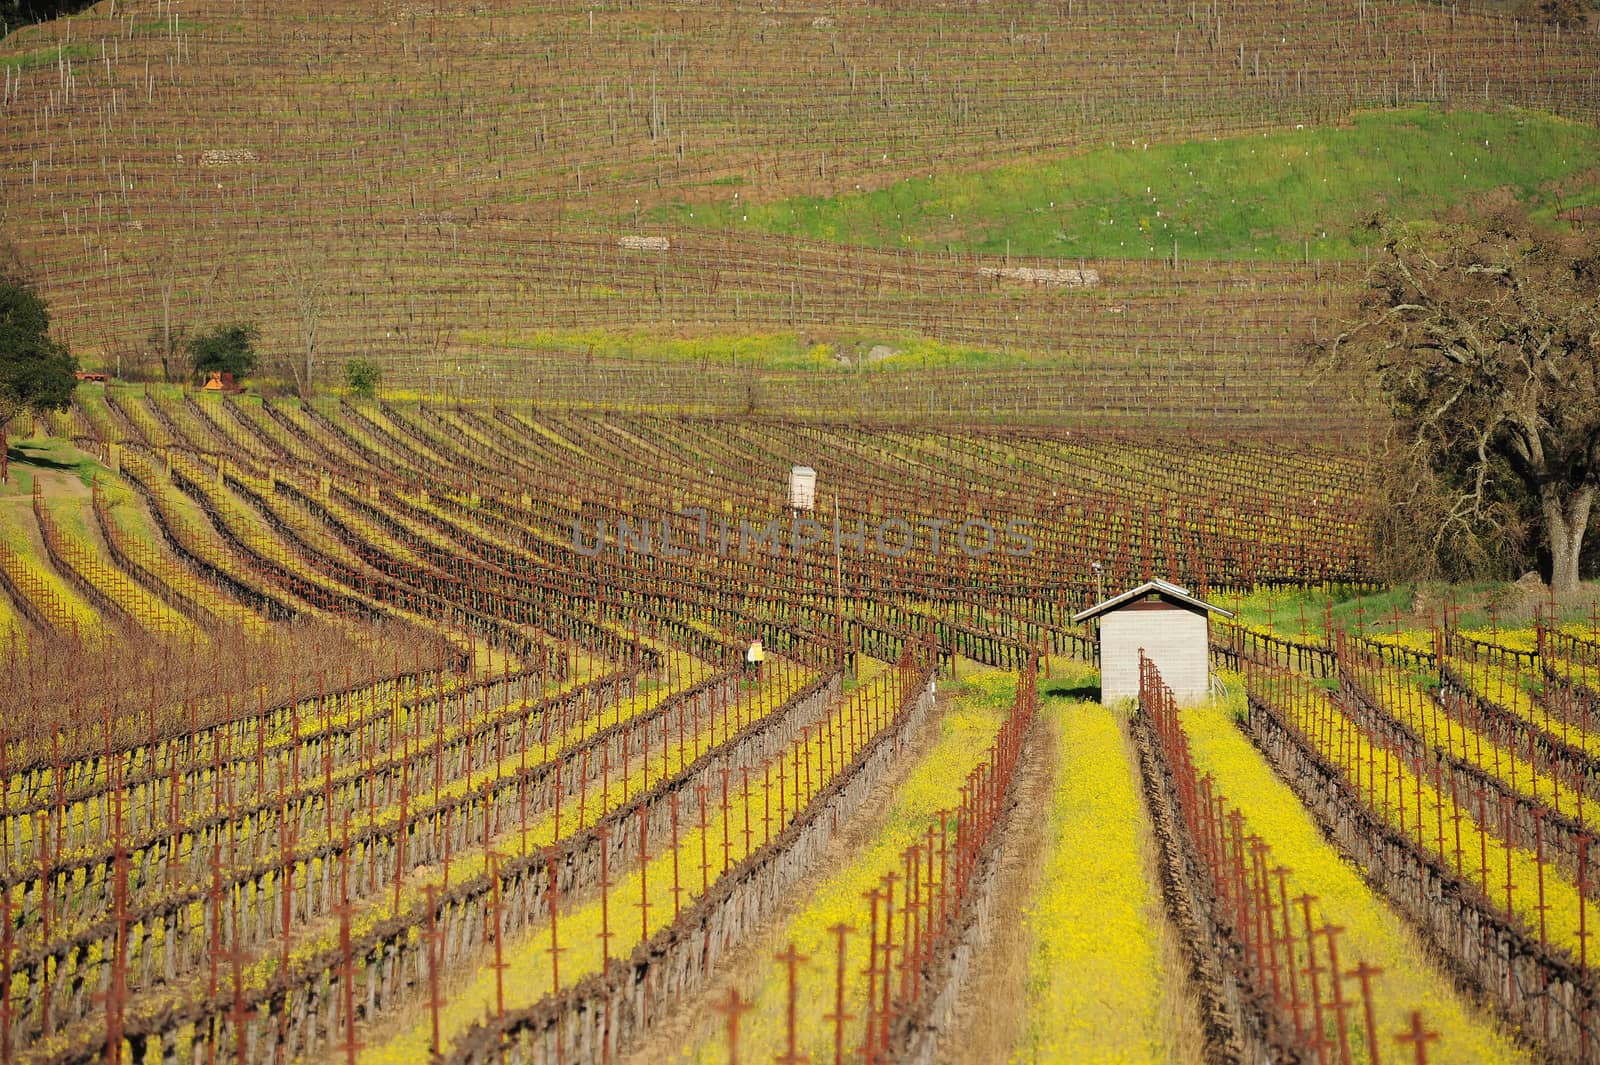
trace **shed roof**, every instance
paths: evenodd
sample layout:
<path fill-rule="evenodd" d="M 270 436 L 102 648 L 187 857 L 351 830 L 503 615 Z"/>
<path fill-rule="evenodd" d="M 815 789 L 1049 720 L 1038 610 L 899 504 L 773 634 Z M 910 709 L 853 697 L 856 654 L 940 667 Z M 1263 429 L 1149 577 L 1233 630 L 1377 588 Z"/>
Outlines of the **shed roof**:
<path fill-rule="evenodd" d="M 1134 602 L 1153 592 L 1176 600 L 1185 605 L 1230 618 L 1234 616 L 1232 612 L 1206 602 L 1192 595 L 1185 589 L 1168 581 L 1157 578 L 1144 583 L 1076 614 L 1073 618 L 1074 623 L 1080 623 L 1119 609 Z"/>

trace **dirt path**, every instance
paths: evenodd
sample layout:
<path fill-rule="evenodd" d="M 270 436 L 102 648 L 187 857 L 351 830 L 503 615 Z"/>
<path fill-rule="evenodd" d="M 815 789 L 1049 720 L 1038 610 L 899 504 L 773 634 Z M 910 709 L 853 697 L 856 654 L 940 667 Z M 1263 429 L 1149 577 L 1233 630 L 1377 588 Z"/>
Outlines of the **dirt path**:
<path fill-rule="evenodd" d="M 949 1025 L 938 1046 L 938 1060 L 956 1065 L 979 1062 L 1002 1063 L 1009 1060 L 1026 1027 L 1028 1012 L 1027 976 L 1031 939 L 1026 909 L 1042 882 L 1045 866 L 1038 858 L 1048 844 L 1049 816 L 1060 755 L 1055 730 L 1041 720 L 1014 782 L 1019 806 L 1015 823 L 1019 829 L 1008 836 L 1000 859 L 994 895 L 993 933 L 981 951 L 977 952 Z"/>
<path fill-rule="evenodd" d="M 23 490 L 14 472 L 19 464 L 13 464 L 13 477 L 0 494 L 0 502 L 12 546 L 32 554 L 43 561 L 46 556 L 36 517 L 32 510 L 32 489 Z M 28 471 L 42 485 L 46 502 L 53 514 L 80 507 L 86 510 L 90 505 L 90 490 L 72 474 L 34 468 Z"/>
<path fill-rule="evenodd" d="M 1189 978 L 1190 965 L 1180 933 L 1169 918 L 1159 890 L 1161 861 L 1158 843 L 1151 824 L 1141 805 L 1138 833 L 1142 872 L 1147 882 L 1155 887 L 1145 911 L 1146 920 L 1157 933 L 1164 982 L 1162 988 L 1162 1021 L 1169 1062 L 1187 1064 L 1205 1061 L 1205 1037 L 1198 992 Z M 1121 721 L 1124 755 L 1132 773 L 1138 774 L 1138 755 L 1127 721 Z"/>
<path fill-rule="evenodd" d="M 1002 852 L 991 938 L 978 954 L 949 1028 L 938 1047 L 938 1060 L 950 1064 L 1096 1060 L 1125 1062 L 1200 1062 L 1204 1055 L 1197 1003 L 1188 983 L 1182 945 L 1166 919 L 1159 888 L 1159 862 L 1153 833 L 1137 797 L 1136 762 L 1124 720 L 1096 704 L 1050 700 L 1041 714 L 1038 746 L 1027 753 L 1018 774 L 1019 816 Z M 1101 847 L 1073 861 L 1074 847 Z"/>
<path fill-rule="evenodd" d="M 667 1020 L 655 1027 L 643 1042 L 617 1059 L 623 1065 L 655 1065 L 690 1060 L 695 1046 L 722 1038 L 723 1023 L 711 1004 L 725 999 L 733 987 L 746 994 L 769 976 L 773 955 L 782 949 L 784 932 L 797 914 L 825 882 L 847 863 L 851 855 L 874 840 L 884 829 L 892 798 L 918 763 L 927 756 L 940 739 L 944 714 L 953 698 L 947 689 L 939 695 L 934 709 L 900 752 L 892 770 L 884 776 L 863 802 L 862 811 L 834 840 L 821 860 L 794 888 L 783 908 L 770 916 L 763 931 L 731 951 L 718 976 L 707 984 L 700 994 L 674 1004 Z"/>

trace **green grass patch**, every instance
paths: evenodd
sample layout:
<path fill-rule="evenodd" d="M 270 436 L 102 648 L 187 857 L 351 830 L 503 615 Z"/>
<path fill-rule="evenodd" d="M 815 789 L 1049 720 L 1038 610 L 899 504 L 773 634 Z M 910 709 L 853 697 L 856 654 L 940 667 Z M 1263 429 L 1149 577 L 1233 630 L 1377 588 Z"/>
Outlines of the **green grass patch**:
<path fill-rule="evenodd" d="M 1508 186 L 1541 217 L 1600 196 L 1600 130 L 1531 111 L 1449 111 L 1420 107 L 1357 114 L 1345 125 L 1168 144 L 1126 142 L 1071 157 L 1036 157 L 992 168 L 933 174 L 869 192 L 755 204 L 733 195 L 657 208 L 653 220 L 716 228 L 744 229 L 871 246 L 1047 257 L 1168 257 L 1176 247 L 1180 258 L 1280 259 L 1359 257 L 1376 236 L 1366 225 L 1376 211 L 1422 218 L 1476 194 Z"/>
<path fill-rule="evenodd" d="M 1524 587 L 1504 580 L 1454 583 L 1432 581 L 1396 585 L 1377 589 L 1263 588 L 1244 596 L 1222 593 L 1210 597 L 1217 605 L 1235 612 L 1248 628 L 1272 631 L 1285 638 L 1324 640 L 1330 615 L 1334 629 L 1371 636 L 1403 636 L 1398 642 L 1424 650 L 1432 650 L 1431 631 L 1440 624 L 1447 608 L 1456 627 L 1485 639 L 1495 634 L 1502 642 L 1515 633 L 1531 646 L 1531 629 L 1536 615 L 1549 609 L 1549 599 L 1541 589 Z M 1577 594 L 1561 597 L 1556 603 L 1556 617 L 1559 623 L 1587 625 L 1600 609 L 1600 582 L 1585 581 Z"/>
<path fill-rule="evenodd" d="M 0 65 L 22 72 L 54 66 L 57 62 L 63 59 L 75 62 L 96 59 L 101 55 L 97 46 L 86 43 L 78 43 L 69 45 L 51 46 L 17 53 L 0 58 Z"/>
<path fill-rule="evenodd" d="M 8 487 L 12 490 L 0 494 L 31 493 L 34 470 L 53 470 L 73 476 L 86 487 L 91 487 L 97 476 L 103 481 L 109 477 L 109 470 L 94 458 L 80 451 L 68 440 L 40 435 L 26 438 L 10 437 L 9 444 L 11 470 L 15 484 Z"/>
<path fill-rule="evenodd" d="M 1233 611 L 1247 627 L 1272 631 L 1282 636 L 1298 640 L 1304 637 L 1314 642 L 1325 638 L 1330 615 L 1334 628 L 1354 632 L 1392 631 L 1397 610 L 1404 630 L 1415 627 L 1412 606 L 1415 596 L 1415 585 L 1403 585 L 1372 591 L 1360 591 L 1352 589 L 1259 589 L 1244 597 L 1224 595 L 1213 598 L 1217 605 Z"/>
<path fill-rule="evenodd" d="M 867 334 L 853 331 L 683 334 L 644 329 L 616 330 L 555 329 L 531 331 L 499 331 L 463 333 L 461 343 L 492 348 L 565 354 L 579 359 L 628 360 L 698 365 L 709 370 L 758 369 L 840 373 L 908 370 L 990 368 L 1021 363 L 1025 356 L 951 343 L 909 334 Z"/>

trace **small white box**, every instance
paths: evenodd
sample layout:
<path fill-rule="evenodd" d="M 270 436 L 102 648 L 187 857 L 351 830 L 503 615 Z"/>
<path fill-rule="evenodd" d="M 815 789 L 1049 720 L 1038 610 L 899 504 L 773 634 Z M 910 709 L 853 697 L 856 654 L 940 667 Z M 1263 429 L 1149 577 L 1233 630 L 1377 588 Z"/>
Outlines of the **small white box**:
<path fill-rule="evenodd" d="M 816 470 L 808 466 L 792 466 L 790 475 L 788 497 L 788 503 L 791 508 L 799 510 L 813 510 L 815 501 Z"/>

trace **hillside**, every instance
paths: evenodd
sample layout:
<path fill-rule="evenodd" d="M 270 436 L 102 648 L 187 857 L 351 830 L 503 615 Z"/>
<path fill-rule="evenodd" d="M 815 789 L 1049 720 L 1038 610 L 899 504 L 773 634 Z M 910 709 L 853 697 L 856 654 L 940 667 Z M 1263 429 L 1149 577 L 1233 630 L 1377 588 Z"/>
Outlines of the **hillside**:
<path fill-rule="evenodd" d="M 1114 259 L 1175 253 L 1182 259 L 1354 260 L 1370 252 L 1380 232 L 1372 222 L 1387 215 L 1421 218 L 1492 190 L 1507 189 L 1544 219 L 1600 201 L 1600 130 L 1538 111 L 1429 108 L 1358 112 L 1348 122 L 1278 132 L 1166 143 L 1121 145 L 1065 156 L 1032 156 L 981 169 L 900 181 L 871 192 L 788 198 L 769 203 L 744 203 L 739 197 L 656 209 L 654 218 L 677 226 L 706 226 L 931 252 L 952 248 L 995 256 Z"/>
<path fill-rule="evenodd" d="M 0 1064 L 722 1065 L 731 1062 L 1466 1065 L 1599 1061 L 1600 567 L 1591 524 L 1599 295 L 1589 240 L 1495 231 L 1510 248 L 1437 248 L 1423 219 L 1458 208 L 1563 227 L 1600 214 L 1600 35 L 1507 18 L 1508 0 L 911 0 L 841 8 L 710 0 L 111 1 L 0 38 L 0 429 Z M 90 380 L 72 381 L 13 269 L 34 278 Z M 1387 275 L 1385 319 L 1351 337 L 1341 319 Z M 195 387 L 208 348 L 247 388 Z M 1307 365 L 1316 347 L 1344 355 L 1341 382 Z"/>
<path fill-rule="evenodd" d="M 1170 259 L 1168 242 L 1026 249 L 1100 258 L 1092 292 L 1010 282 L 993 271 L 1031 264 L 990 240 L 962 238 L 980 257 L 945 252 L 931 230 L 917 254 L 822 247 L 796 235 L 692 232 L 659 213 L 675 204 L 777 203 L 794 196 L 854 195 L 1022 159 L 1071 155 L 1342 123 L 1353 109 L 1425 103 L 1478 109 L 1514 105 L 1587 122 L 1600 113 L 1600 38 L 1529 25 L 1464 7 L 1392 2 L 1037 4 L 810 10 L 718 3 L 568 9 L 534 4 L 492 14 L 470 5 L 281 4 L 267 10 L 208 0 L 106 3 L 78 16 L 23 29 L 3 41 L 0 155 L 5 229 L 51 299 L 59 330 L 89 364 L 159 375 L 159 352 L 178 331 L 241 318 L 258 321 L 284 381 L 298 373 L 328 384 L 353 354 L 375 359 L 393 386 L 420 392 L 593 396 L 632 364 L 605 367 L 526 340 L 547 329 L 740 338 L 780 331 L 813 343 L 951 344 L 985 351 L 988 363 L 1052 368 L 1039 384 L 1044 410 L 1068 411 L 1068 396 L 1129 383 L 1102 380 L 1106 367 L 1160 367 L 1160 387 L 1140 378 L 1131 387 L 1167 417 L 1193 409 L 1192 391 L 1247 365 L 1251 408 L 1283 403 L 1304 416 L 1325 406 L 1278 382 L 1299 372 L 1285 357 L 1293 337 L 1332 312 L 1349 269 L 1303 246 L 1299 264 L 1206 266 Z M 703 390 L 694 376 L 664 380 L 654 395 L 676 403 L 685 391 L 723 408 L 818 387 L 800 406 L 873 407 L 883 393 L 841 373 L 799 382 L 738 380 Z"/>

